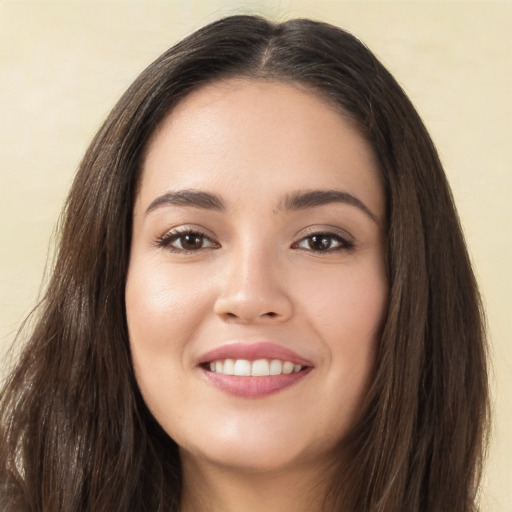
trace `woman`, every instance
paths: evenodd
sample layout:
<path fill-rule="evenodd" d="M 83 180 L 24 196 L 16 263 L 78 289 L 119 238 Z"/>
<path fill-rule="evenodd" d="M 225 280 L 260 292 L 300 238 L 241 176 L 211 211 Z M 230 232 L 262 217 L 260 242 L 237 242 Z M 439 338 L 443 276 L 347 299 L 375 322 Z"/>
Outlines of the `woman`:
<path fill-rule="evenodd" d="M 189 512 L 193 510 L 474 511 L 486 431 L 488 401 L 484 337 L 478 293 L 447 182 L 434 147 L 414 108 L 389 73 L 355 37 L 328 25 L 301 19 L 275 25 L 259 17 L 235 16 L 213 23 L 176 45 L 143 72 L 118 103 L 91 144 L 79 170 L 66 205 L 58 258 L 29 343 L 3 392 L 1 408 L 1 510 L 85 511 L 138 510 Z"/>

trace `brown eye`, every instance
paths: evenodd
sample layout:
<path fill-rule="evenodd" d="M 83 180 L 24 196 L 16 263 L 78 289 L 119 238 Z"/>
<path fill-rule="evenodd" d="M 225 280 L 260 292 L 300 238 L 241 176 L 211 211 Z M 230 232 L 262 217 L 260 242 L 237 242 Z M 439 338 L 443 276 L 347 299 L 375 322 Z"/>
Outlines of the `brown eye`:
<path fill-rule="evenodd" d="M 177 238 L 176 242 L 180 241 L 179 242 L 181 249 L 188 250 L 197 250 L 202 248 L 204 243 L 204 236 L 199 234 L 191 233 L 193 234 L 187 234 L 181 235 Z"/>
<path fill-rule="evenodd" d="M 355 246 L 351 241 L 347 240 L 339 235 L 332 233 L 318 233 L 303 238 L 294 244 L 294 248 L 298 248 L 308 250 L 315 252 L 331 252 L 346 249 L 351 249 Z"/>
<path fill-rule="evenodd" d="M 205 235 L 199 232 L 189 231 L 178 233 L 172 232 L 158 240 L 157 245 L 173 252 L 181 252 L 185 253 L 196 252 L 208 248 L 217 248 L 218 244 Z"/>
<path fill-rule="evenodd" d="M 324 235 L 315 235 L 310 237 L 309 237 L 307 242 L 310 249 L 317 251 L 324 251 L 330 249 L 333 244 L 333 240 L 332 237 Z"/>

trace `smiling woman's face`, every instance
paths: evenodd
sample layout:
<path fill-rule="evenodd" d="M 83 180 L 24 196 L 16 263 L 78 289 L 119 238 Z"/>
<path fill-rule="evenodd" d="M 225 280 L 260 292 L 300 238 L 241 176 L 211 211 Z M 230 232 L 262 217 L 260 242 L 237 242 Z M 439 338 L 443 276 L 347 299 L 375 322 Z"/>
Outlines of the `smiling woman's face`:
<path fill-rule="evenodd" d="M 383 223 L 386 201 L 371 147 L 345 119 L 312 91 L 277 82 L 232 80 L 204 87 L 184 99 L 162 124 L 148 148 L 135 206 L 132 245 L 126 289 L 126 303 L 131 351 L 138 384 L 148 407 L 165 431 L 179 444 L 183 460 L 202 460 L 235 468 L 265 470 L 323 463 L 354 421 L 371 377 L 388 295 L 384 258 Z"/>

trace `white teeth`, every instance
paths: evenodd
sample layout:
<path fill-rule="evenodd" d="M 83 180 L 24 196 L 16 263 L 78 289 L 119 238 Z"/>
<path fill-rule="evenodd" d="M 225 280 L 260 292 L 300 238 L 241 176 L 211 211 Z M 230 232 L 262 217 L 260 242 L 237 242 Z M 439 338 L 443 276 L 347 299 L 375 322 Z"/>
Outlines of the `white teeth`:
<path fill-rule="evenodd" d="M 261 359 L 252 361 L 240 359 L 236 360 L 232 359 L 213 361 L 208 364 L 210 371 L 226 375 L 249 376 L 255 376 L 262 377 L 272 375 L 290 374 L 299 372 L 303 368 L 300 364 L 295 364 L 289 361 L 273 360 Z"/>
<path fill-rule="evenodd" d="M 263 359 L 261 360 L 256 360 L 252 363 L 251 374 L 253 376 L 268 376 L 270 372 L 269 367 L 269 363 L 267 360 Z"/>
<path fill-rule="evenodd" d="M 223 374 L 228 375 L 234 375 L 235 371 L 235 361 L 232 359 L 227 359 L 224 361 Z"/>
<path fill-rule="evenodd" d="M 289 374 L 293 372 L 294 364 L 288 361 L 283 363 L 283 374 Z"/>
<path fill-rule="evenodd" d="M 277 360 L 272 360 L 270 363 L 270 375 L 279 375 L 284 372 L 283 371 L 283 364 L 281 361 Z"/>
<path fill-rule="evenodd" d="M 251 365 L 250 361 L 246 360 L 237 360 L 235 361 L 234 370 L 234 375 L 241 376 L 250 376 L 251 374 Z"/>

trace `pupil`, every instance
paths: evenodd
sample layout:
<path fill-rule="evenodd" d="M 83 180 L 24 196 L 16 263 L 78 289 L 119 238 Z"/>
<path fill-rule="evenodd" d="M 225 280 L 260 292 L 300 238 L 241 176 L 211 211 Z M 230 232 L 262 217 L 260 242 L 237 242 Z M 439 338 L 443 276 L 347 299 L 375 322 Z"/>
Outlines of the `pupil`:
<path fill-rule="evenodd" d="M 184 235 L 182 241 L 182 247 L 185 249 L 196 249 L 201 247 L 202 243 L 202 238 L 200 235 L 192 234 L 187 234 L 189 235 Z"/>
<path fill-rule="evenodd" d="M 325 250 L 330 248 L 330 241 L 329 237 L 324 236 L 320 235 L 315 235 L 310 238 L 310 242 L 309 244 L 311 249 L 318 250 Z"/>

